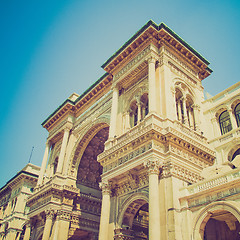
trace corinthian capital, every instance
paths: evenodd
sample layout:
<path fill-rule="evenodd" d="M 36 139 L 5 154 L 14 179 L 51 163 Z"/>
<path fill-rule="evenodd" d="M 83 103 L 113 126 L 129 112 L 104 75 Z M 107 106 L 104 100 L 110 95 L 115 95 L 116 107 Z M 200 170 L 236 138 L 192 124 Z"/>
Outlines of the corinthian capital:
<path fill-rule="evenodd" d="M 55 211 L 51 209 L 49 209 L 45 211 L 46 217 L 46 219 L 51 218 L 49 219 L 53 219 L 55 214 Z"/>
<path fill-rule="evenodd" d="M 111 186 L 109 182 L 107 182 L 103 181 L 105 182 L 101 182 L 100 181 L 99 186 L 102 191 L 102 194 L 110 194 L 111 192 Z"/>
<path fill-rule="evenodd" d="M 154 63 L 155 64 L 157 60 L 155 57 L 151 56 L 146 59 L 146 60 L 150 65 L 150 63 Z"/>
<path fill-rule="evenodd" d="M 158 176 L 159 172 L 159 168 L 161 167 L 161 163 L 157 160 L 148 160 L 144 162 L 144 166 L 148 169 L 148 173 L 149 175 L 152 174 L 157 174 Z"/>

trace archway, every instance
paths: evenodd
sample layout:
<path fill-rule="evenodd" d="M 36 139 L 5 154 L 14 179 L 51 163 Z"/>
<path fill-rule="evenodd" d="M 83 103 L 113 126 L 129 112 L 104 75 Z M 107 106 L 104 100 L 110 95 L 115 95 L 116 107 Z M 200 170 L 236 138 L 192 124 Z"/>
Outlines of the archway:
<path fill-rule="evenodd" d="M 230 240 L 228 239 L 235 240 L 240 240 L 240 236 L 239 233 L 240 229 L 240 225 L 237 219 L 234 215 L 227 211 L 223 210 L 217 210 L 208 214 L 210 214 L 210 216 L 205 226 L 204 231 L 204 235 L 203 239 L 206 240 Z"/>
<path fill-rule="evenodd" d="M 149 220 L 148 203 L 146 199 L 138 198 L 134 198 L 130 199 L 124 203 L 125 207 L 123 209 L 121 214 L 120 215 L 119 224 L 120 228 L 115 230 L 115 239 L 122 239 L 123 236 L 130 236 L 137 240 L 149 239 L 148 238 L 148 226 Z"/>
<path fill-rule="evenodd" d="M 222 201 L 217 202 L 210 204 L 199 212 L 194 220 L 193 225 L 193 239 L 202 240 L 230 240 L 228 239 L 236 240 L 240 240 L 239 236 L 240 228 L 240 215 L 238 203 L 231 201 L 226 202 Z"/>
<path fill-rule="evenodd" d="M 84 186 L 96 189 L 99 189 L 99 183 L 101 179 L 102 170 L 102 166 L 97 161 L 97 156 L 104 151 L 104 144 L 108 138 L 109 128 L 110 127 L 105 127 L 101 129 L 92 137 L 85 149 L 81 158 L 80 163 L 78 167 L 77 178 L 77 183 L 76 181 L 77 186 L 83 185 Z"/>

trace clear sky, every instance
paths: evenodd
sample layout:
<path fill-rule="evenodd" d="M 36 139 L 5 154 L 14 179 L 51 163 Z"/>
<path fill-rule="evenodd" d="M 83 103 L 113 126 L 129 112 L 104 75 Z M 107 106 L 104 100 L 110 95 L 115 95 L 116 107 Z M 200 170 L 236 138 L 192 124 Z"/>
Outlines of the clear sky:
<path fill-rule="evenodd" d="M 203 0 L 199 1 L 157 0 L 123 0 L 119 1 L 109 0 L 96 1 L 88 0 L 10 0 L 6 1 L 0 0 L 0 27 L 1 31 L 0 44 L 0 165 L 0 186 L 2 186 L 28 163 L 31 151 L 34 146 L 31 162 L 40 166 L 44 151 L 47 132 L 40 124 L 74 92 L 81 94 L 100 77 L 105 73 L 100 66 L 151 18 L 158 24 L 163 22 L 208 60 L 213 71 L 212 75 L 203 81 L 204 89 L 214 95 L 240 80 L 239 74 L 240 38 L 240 2 L 232 0 Z"/>

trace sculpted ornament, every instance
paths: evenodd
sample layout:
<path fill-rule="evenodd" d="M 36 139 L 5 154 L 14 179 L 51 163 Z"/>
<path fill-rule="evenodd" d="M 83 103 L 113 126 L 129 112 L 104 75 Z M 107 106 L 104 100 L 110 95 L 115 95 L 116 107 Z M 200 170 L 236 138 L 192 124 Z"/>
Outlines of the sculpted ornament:
<path fill-rule="evenodd" d="M 55 211 L 51 209 L 49 209 L 45 211 L 46 217 L 46 219 L 53 219 L 55 214 Z"/>
<path fill-rule="evenodd" d="M 148 160 L 144 162 L 144 166 L 149 169 L 148 170 L 149 175 L 152 174 L 156 174 L 158 175 L 160 171 L 159 172 L 159 168 L 160 168 L 162 164 L 157 160 Z"/>
<path fill-rule="evenodd" d="M 110 194 L 111 192 L 111 187 L 110 183 L 106 182 L 101 182 L 100 181 L 99 186 L 102 191 L 102 194 Z"/>

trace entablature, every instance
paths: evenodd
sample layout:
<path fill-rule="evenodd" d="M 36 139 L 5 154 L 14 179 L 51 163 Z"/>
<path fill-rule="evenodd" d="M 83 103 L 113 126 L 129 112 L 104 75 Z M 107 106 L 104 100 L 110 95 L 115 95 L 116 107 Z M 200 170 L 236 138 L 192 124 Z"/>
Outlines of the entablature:
<path fill-rule="evenodd" d="M 188 166 L 194 172 L 199 175 L 199 172 L 205 167 L 213 165 L 215 159 L 214 152 L 206 146 L 203 138 L 200 144 L 199 139 L 195 139 L 187 136 L 188 132 L 180 133 L 179 130 L 169 126 L 169 123 L 166 128 L 164 125 L 164 121 L 148 116 L 145 120 L 126 133 L 112 141 L 106 143 L 106 150 L 98 156 L 98 160 L 103 167 L 103 173 L 102 177 L 107 179 L 115 177 L 128 169 L 134 168 L 138 165 L 141 165 L 148 158 L 155 158 L 164 163 L 168 161 L 170 155 L 173 157 L 171 161 L 176 164 Z M 174 158 L 179 158 L 175 162 Z"/>
<path fill-rule="evenodd" d="M 175 50 L 178 55 L 184 58 L 193 66 L 198 69 L 198 75 L 201 80 L 205 78 L 211 74 L 212 70 L 208 68 L 209 62 L 205 59 L 184 41 L 176 34 L 164 24 L 162 22 L 159 26 L 152 21 L 150 21 L 144 26 L 110 58 L 102 65 L 105 71 L 115 75 L 118 70 L 122 68 L 127 64 L 141 51 L 149 44 L 155 45 L 158 49 L 162 46 L 167 46 Z"/>

